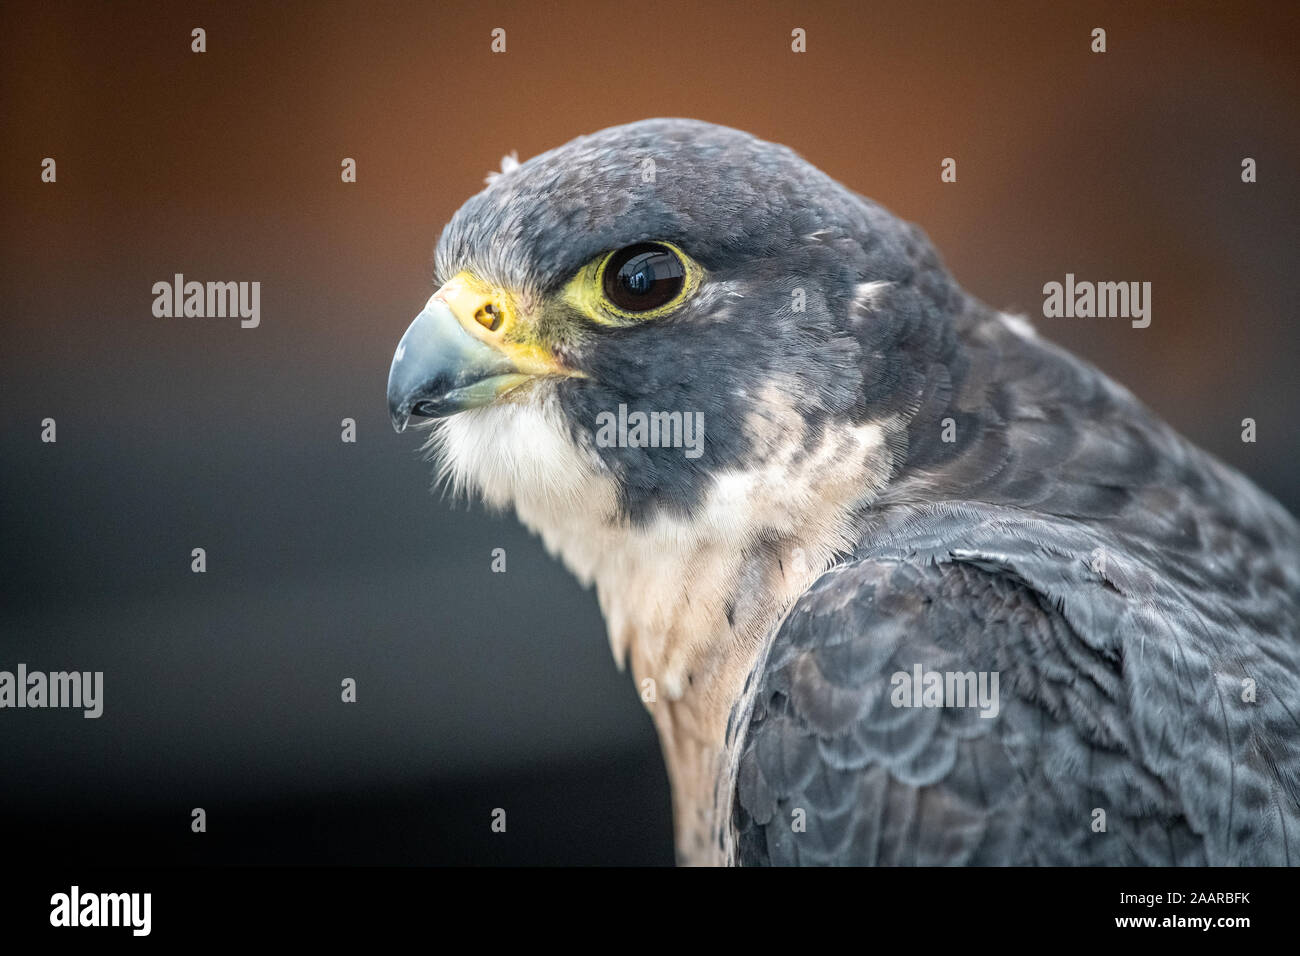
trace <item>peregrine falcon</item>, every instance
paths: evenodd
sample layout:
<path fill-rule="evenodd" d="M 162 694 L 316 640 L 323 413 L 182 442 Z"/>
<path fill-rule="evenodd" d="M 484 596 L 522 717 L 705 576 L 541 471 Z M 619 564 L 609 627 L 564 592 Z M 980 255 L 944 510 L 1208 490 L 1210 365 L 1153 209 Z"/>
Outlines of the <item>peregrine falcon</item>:
<path fill-rule="evenodd" d="M 1286 864 L 1300 861 L 1300 532 L 1289 512 L 1240 475 L 1192 445 L 1101 372 L 961 290 L 923 233 L 814 168 L 788 148 L 705 122 L 661 118 L 604 130 L 507 168 L 455 213 L 436 246 L 436 290 L 397 344 L 387 394 L 396 430 L 422 416 L 447 486 L 514 512 L 584 584 L 594 585 L 616 660 L 630 668 L 658 731 L 672 787 L 677 857 L 682 864 Z"/>

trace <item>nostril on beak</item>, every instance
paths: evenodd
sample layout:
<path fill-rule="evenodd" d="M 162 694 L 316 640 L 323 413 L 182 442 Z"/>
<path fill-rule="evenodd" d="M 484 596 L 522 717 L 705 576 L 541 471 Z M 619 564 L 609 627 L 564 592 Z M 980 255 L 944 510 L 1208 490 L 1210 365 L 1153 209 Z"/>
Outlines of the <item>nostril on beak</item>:
<path fill-rule="evenodd" d="M 498 330 L 502 324 L 503 316 L 502 311 L 494 304 L 488 303 L 476 311 L 475 318 L 478 323 L 490 331 L 494 332 Z"/>

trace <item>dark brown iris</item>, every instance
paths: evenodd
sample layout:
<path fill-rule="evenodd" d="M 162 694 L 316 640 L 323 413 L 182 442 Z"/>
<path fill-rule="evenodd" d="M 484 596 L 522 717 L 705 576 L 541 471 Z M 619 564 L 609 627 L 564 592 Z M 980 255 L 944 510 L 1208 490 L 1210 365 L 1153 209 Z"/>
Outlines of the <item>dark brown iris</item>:
<path fill-rule="evenodd" d="M 619 250 L 606 265 L 603 282 L 605 295 L 619 309 L 630 312 L 644 312 L 665 305 L 678 295 L 684 283 L 685 267 L 678 255 L 669 248 L 654 243 L 642 243 Z"/>

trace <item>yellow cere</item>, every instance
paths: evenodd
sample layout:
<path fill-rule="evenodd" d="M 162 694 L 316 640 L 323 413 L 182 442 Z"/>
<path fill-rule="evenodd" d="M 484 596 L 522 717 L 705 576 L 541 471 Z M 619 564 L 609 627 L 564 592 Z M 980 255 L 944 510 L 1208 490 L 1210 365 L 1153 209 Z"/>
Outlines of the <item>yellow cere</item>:
<path fill-rule="evenodd" d="M 461 271 L 435 293 L 443 299 L 466 331 L 509 357 L 520 371 L 530 375 L 575 374 L 561 367 L 544 343 L 539 341 L 533 324 L 522 320 L 514 297 L 508 290 L 493 286 L 469 271 Z"/>

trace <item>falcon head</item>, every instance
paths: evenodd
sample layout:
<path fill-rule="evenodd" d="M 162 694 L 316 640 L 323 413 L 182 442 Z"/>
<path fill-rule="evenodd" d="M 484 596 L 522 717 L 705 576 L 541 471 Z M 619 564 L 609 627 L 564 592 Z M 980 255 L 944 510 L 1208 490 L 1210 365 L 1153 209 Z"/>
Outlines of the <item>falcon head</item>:
<path fill-rule="evenodd" d="M 897 423 L 920 402 L 929 356 L 951 346 L 952 322 L 964 301 L 920 231 L 838 184 L 786 148 L 739 131 L 696 121 L 658 119 L 610 128 L 506 168 L 456 213 L 437 243 L 435 292 L 399 342 L 387 382 L 390 414 L 399 433 L 414 416 L 435 419 L 433 440 L 449 482 L 500 506 L 515 505 L 528 524 L 560 522 L 576 508 L 614 524 L 698 520 L 711 495 L 750 496 L 763 482 L 793 499 L 817 497 L 818 468 L 859 466 L 868 485 L 884 483 L 904 440 Z"/>

